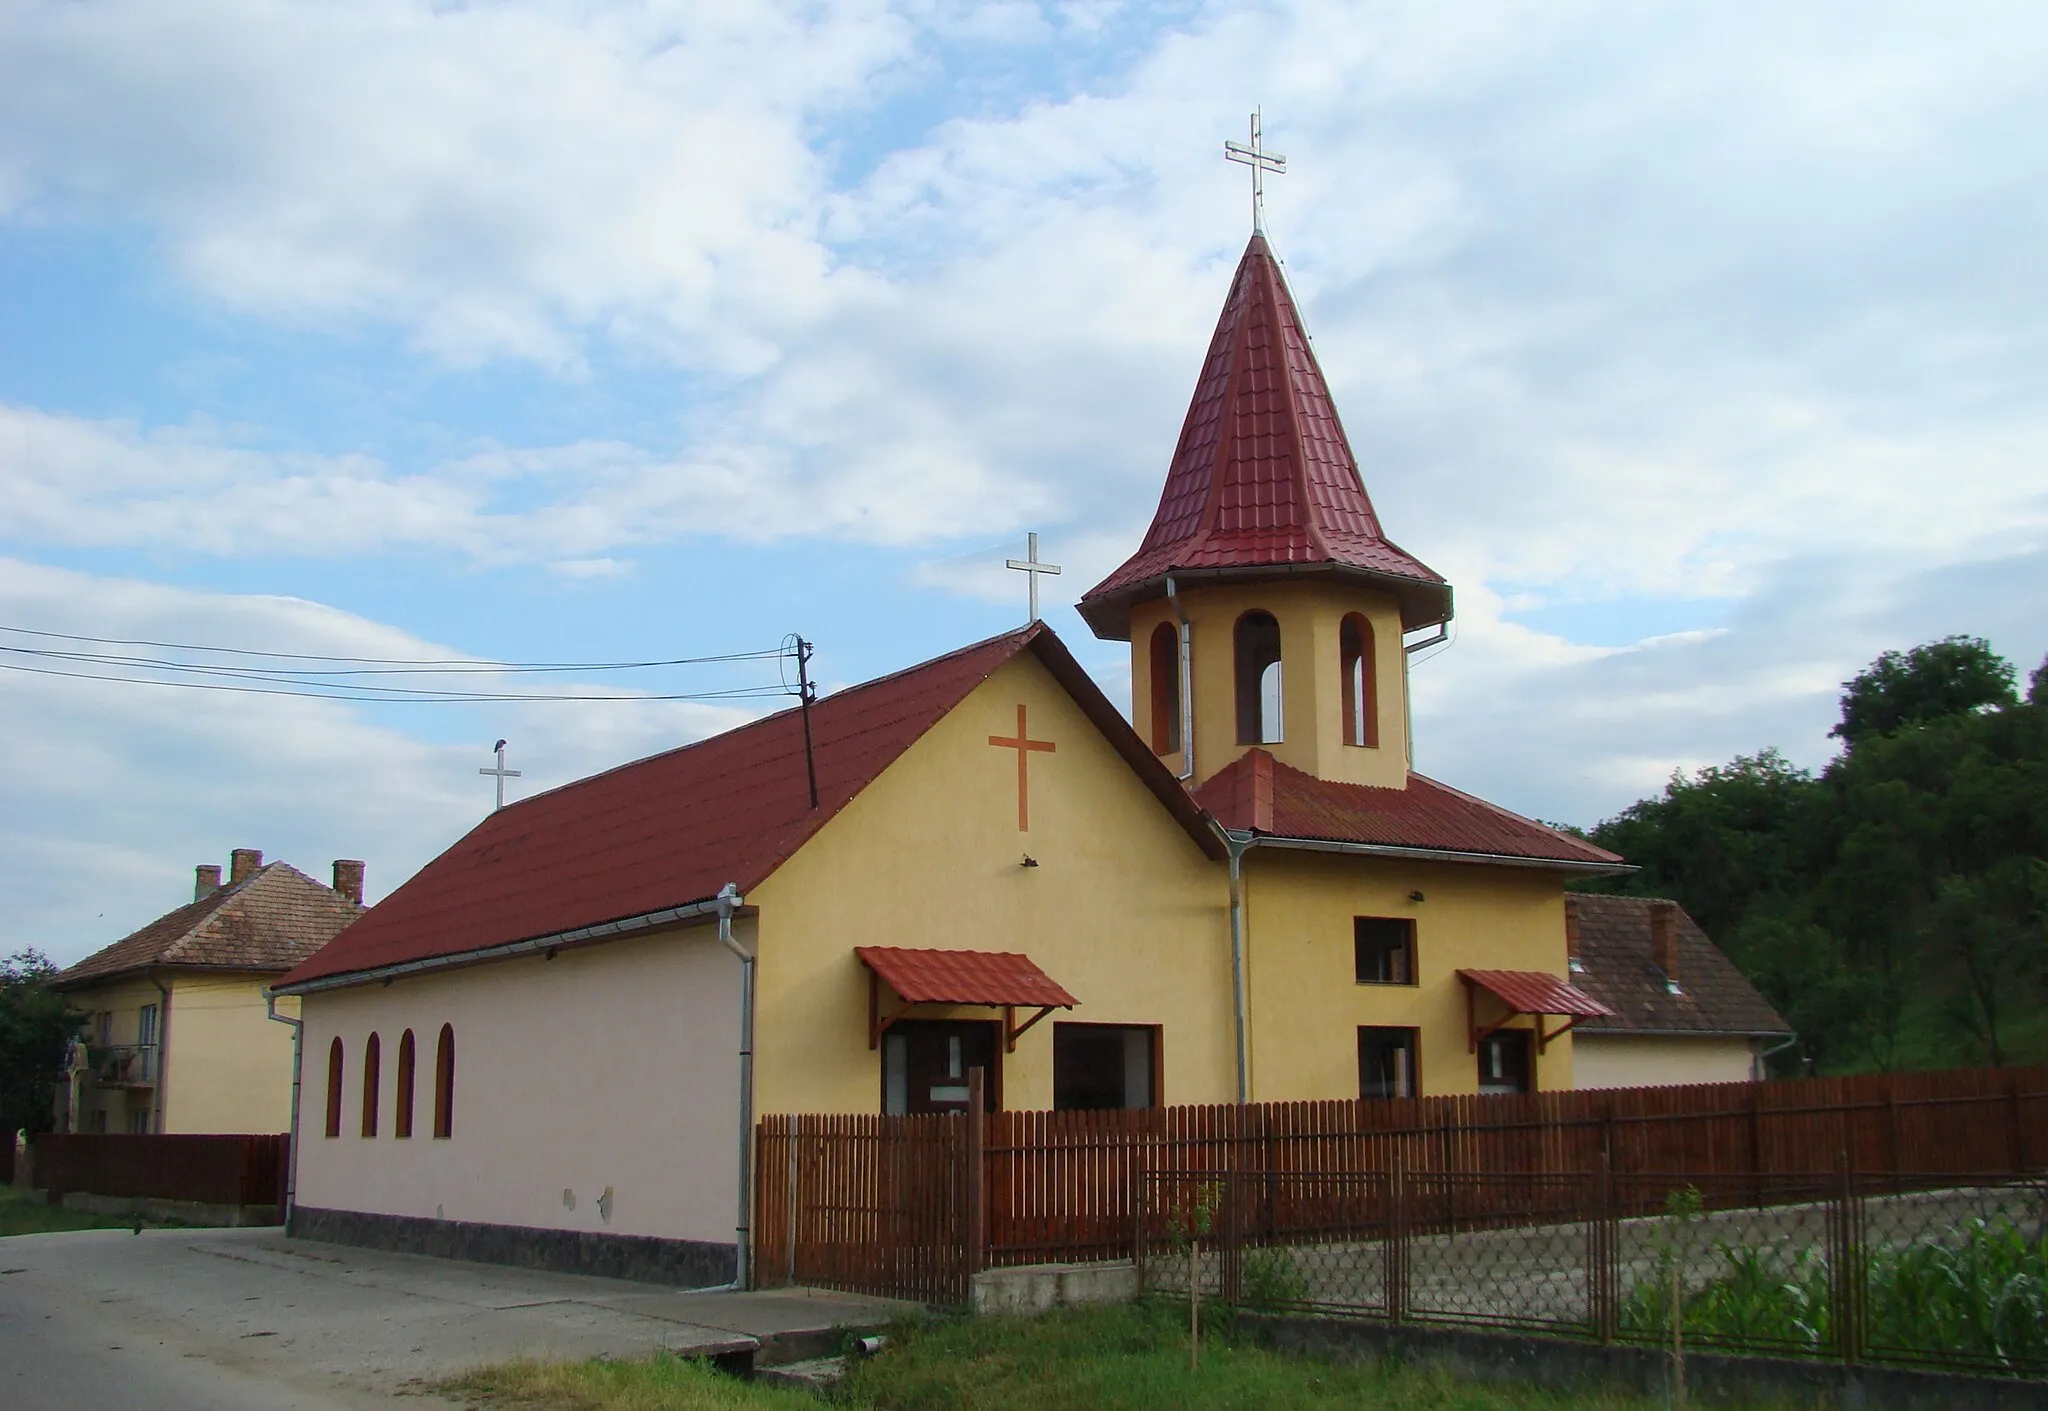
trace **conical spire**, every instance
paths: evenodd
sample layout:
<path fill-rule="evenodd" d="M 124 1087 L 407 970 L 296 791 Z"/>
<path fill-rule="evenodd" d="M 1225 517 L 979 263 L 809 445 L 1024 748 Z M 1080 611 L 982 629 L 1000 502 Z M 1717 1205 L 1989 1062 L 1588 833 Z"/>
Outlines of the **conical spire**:
<path fill-rule="evenodd" d="M 1151 527 L 1137 553 L 1082 599 L 1078 609 L 1100 637 L 1127 639 L 1131 604 L 1162 595 L 1167 573 L 1190 583 L 1310 573 L 1373 580 L 1398 593 L 1406 630 L 1446 621 L 1452 613 L 1450 588 L 1440 576 L 1385 538 L 1289 291 L 1263 234 L 1254 234 L 1244 254 L 1208 352 Z"/>

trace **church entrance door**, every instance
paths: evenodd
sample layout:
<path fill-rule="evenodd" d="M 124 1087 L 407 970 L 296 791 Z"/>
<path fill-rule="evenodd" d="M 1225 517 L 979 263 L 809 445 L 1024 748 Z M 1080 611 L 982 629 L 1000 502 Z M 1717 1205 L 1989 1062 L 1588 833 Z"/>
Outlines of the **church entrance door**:
<path fill-rule="evenodd" d="M 999 1054 L 1000 1027 L 996 1022 L 900 1020 L 890 1026 L 883 1038 L 883 1112 L 889 1114 L 966 1112 L 968 1099 L 968 1069 L 981 1066 L 985 1075 L 985 1109 L 992 1111 L 1000 1107 Z"/>

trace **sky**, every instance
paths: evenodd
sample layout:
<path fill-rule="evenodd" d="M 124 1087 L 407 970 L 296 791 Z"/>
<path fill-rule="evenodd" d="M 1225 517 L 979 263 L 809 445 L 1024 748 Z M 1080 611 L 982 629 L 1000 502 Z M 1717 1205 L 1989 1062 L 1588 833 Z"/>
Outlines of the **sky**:
<path fill-rule="evenodd" d="M 2032 3 L 1791 0 L 1775 6 L 1416 0 L 680 3 L 243 0 L 10 0 L 0 7 L 0 629 L 0 945 L 75 961 L 190 897 L 192 867 L 252 846 L 324 880 L 331 858 L 364 858 L 373 900 L 399 884 L 489 810 L 491 742 L 507 737 L 515 797 L 711 733 L 778 705 L 784 664 L 770 658 L 614 673 L 374 677 L 415 687 L 585 696 L 584 700 L 375 704 L 114 683 L 19 670 L 108 669 L 21 653 L 83 637 L 393 660 L 585 664 L 769 652 L 800 632 L 827 690 L 907 665 L 1022 622 L 1024 585 L 1000 566 L 1034 529 L 1053 563 L 1045 616 L 1119 702 L 1129 698 L 1126 647 L 1094 639 L 1068 605 L 1134 549 L 1152 513 L 1201 357 L 1249 229 L 1249 177 L 1221 156 L 1256 104 L 1288 171 L 1269 180 L 1267 222 L 1388 534 L 1456 584 L 1455 639 L 1413 666 L 1417 768 L 1529 815 L 1589 826 L 1686 771 L 1772 746 L 1809 768 L 1829 759 L 1840 684 L 1884 650 L 1968 632 L 2030 671 L 2048 637 L 2048 9 Z"/>

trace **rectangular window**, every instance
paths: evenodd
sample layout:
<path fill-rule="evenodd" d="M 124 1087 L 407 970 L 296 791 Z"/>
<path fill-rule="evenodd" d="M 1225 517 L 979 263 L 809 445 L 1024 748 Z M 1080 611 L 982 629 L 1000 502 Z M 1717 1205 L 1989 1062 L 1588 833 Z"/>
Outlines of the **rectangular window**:
<path fill-rule="evenodd" d="M 159 1009 L 157 1005 L 151 1004 L 142 1006 L 139 1012 L 138 1037 L 138 1045 L 146 1047 L 157 1043 L 157 1034 Z"/>
<path fill-rule="evenodd" d="M 109 1011 L 102 1011 L 97 1014 L 96 1030 L 97 1038 L 96 1043 L 98 1047 L 109 1047 L 112 1043 L 113 1014 Z"/>
<path fill-rule="evenodd" d="M 1158 1102 L 1157 1073 L 1158 1027 L 1056 1022 L 1053 1035 L 1054 1101 L 1055 1110 L 1119 1110 L 1152 1107 Z"/>
<path fill-rule="evenodd" d="M 1391 1027 L 1359 1027 L 1358 1032 L 1358 1051 L 1361 1099 L 1408 1098 L 1417 1096 L 1419 1091 L 1417 1071 L 1418 1031 L 1413 1028 Z"/>
<path fill-rule="evenodd" d="M 1531 1033 L 1526 1029 L 1502 1029 L 1481 1040 L 1478 1047 L 1478 1067 L 1479 1089 L 1482 1094 L 1526 1093 L 1532 1090 Z"/>
<path fill-rule="evenodd" d="M 1415 922 L 1409 918 L 1356 917 L 1354 923 L 1356 981 L 1360 984 L 1416 985 L 1415 944 Z"/>

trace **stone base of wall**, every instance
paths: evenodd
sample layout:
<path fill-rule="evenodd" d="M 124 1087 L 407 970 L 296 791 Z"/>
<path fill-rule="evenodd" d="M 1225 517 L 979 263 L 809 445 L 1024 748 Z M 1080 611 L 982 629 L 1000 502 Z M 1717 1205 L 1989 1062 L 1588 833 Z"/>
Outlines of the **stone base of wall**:
<path fill-rule="evenodd" d="M 737 1272 L 735 1245 L 385 1215 L 299 1206 L 293 1209 L 285 1228 L 289 1237 L 382 1250 L 702 1289 L 732 1282 Z"/>
<path fill-rule="evenodd" d="M 1058 1307 L 1110 1302 L 1127 1302 L 1138 1296 L 1139 1281 L 1135 1265 L 1127 1260 L 1092 1263 L 1030 1265 L 985 1269 L 973 1274 L 970 1285 L 970 1306 L 976 1314 L 1017 1313 L 1030 1314 Z"/>
<path fill-rule="evenodd" d="M 75 1191 L 62 1194 L 60 1203 L 65 1209 L 113 1217 L 139 1216 L 146 1221 L 173 1222 L 191 1226 L 214 1227 L 274 1226 L 281 1223 L 280 1211 L 276 1205 L 247 1206 L 143 1197 L 112 1196 Z"/>
<path fill-rule="evenodd" d="M 1443 1370 L 1462 1380 L 1526 1382 L 1566 1390 L 1622 1387 L 1654 1400 L 1669 1392 L 1671 1358 L 1659 1349 L 1440 1328 L 1408 1326 L 1335 1318 L 1242 1315 L 1239 1322 L 1276 1350 L 1333 1361 L 1391 1360 Z M 1773 1403 L 1869 1408 L 1873 1411 L 2048 1411 L 2048 1382 L 1966 1375 L 1903 1368 L 1852 1366 L 1821 1360 L 1741 1356 L 1687 1351 L 1685 1361 L 1688 1399 L 1706 1405 L 1739 1407 Z"/>

